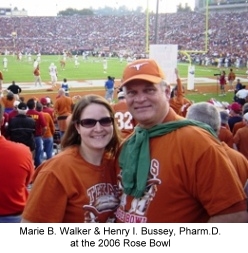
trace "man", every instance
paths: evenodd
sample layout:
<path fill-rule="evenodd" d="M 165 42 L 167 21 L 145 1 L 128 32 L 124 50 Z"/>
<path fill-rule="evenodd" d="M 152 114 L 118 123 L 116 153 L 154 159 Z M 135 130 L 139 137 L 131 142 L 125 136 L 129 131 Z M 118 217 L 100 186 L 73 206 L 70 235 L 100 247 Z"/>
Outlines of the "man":
<path fill-rule="evenodd" d="M 74 64 L 75 68 L 78 68 L 79 64 L 78 60 L 78 56 L 77 53 L 74 57 Z"/>
<path fill-rule="evenodd" d="M 19 99 L 19 95 L 22 91 L 23 90 L 19 87 L 21 86 L 19 86 L 14 82 L 16 81 L 12 81 L 12 84 L 6 89 L 9 91 L 10 91 L 15 95 L 16 99 Z"/>
<path fill-rule="evenodd" d="M 241 122 L 242 121 L 242 117 L 241 115 L 242 111 L 242 107 L 239 103 L 235 102 L 232 103 L 232 104 L 228 106 L 229 111 L 229 115 L 230 115 L 228 120 L 228 124 L 231 132 L 233 132 L 233 128 L 234 126 L 237 122 Z"/>
<path fill-rule="evenodd" d="M 60 66 L 62 70 L 65 70 L 66 62 L 64 59 L 61 59 L 60 62 Z"/>
<path fill-rule="evenodd" d="M 21 51 L 20 50 L 17 56 L 17 60 L 22 61 L 22 57 L 23 55 Z"/>
<path fill-rule="evenodd" d="M 117 161 L 117 169 L 121 170 L 118 176 L 121 200 L 116 213 L 117 222 L 221 222 L 248 222 L 246 199 L 244 191 L 234 171 L 233 166 L 211 128 L 204 123 L 189 121 L 178 115 L 169 106 L 170 88 L 164 80 L 164 73 L 153 59 L 141 59 L 133 62 L 125 67 L 122 79 L 122 86 L 130 113 L 139 124 L 135 128 L 135 132 L 123 143 Z"/>
<path fill-rule="evenodd" d="M 115 112 L 115 118 L 118 125 L 118 127 L 121 132 L 122 137 L 125 138 L 131 134 L 133 132 L 135 124 L 134 120 L 131 114 L 128 110 L 127 104 L 126 102 L 125 95 L 123 91 L 121 91 L 117 94 L 118 102 L 112 106 Z"/>
<path fill-rule="evenodd" d="M 104 85 L 106 93 L 105 94 L 105 99 L 109 101 L 111 103 L 113 99 L 114 89 L 114 77 L 113 79 L 110 75 L 109 77 L 108 75 L 107 80 L 105 83 L 105 87 Z"/>
<path fill-rule="evenodd" d="M 35 128 L 35 120 L 30 117 L 26 115 L 28 108 L 26 104 L 22 102 L 20 102 L 17 107 L 17 110 L 18 114 L 9 121 L 8 128 L 8 134 L 11 141 L 22 143 L 28 147 L 29 147 L 31 152 L 33 152 L 35 148 L 35 142 L 34 138 Z"/>
<path fill-rule="evenodd" d="M 2 94 L 2 90 L 3 80 L 3 75 L 1 71 L 0 72 L 0 96 Z"/>
<path fill-rule="evenodd" d="M 102 63 L 103 61 L 103 73 L 107 73 L 108 64 L 107 61 L 106 57 L 104 57 Z"/>
<path fill-rule="evenodd" d="M 229 90 L 227 91 L 234 91 L 234 87 L 233 83 L 234 83 L 236 77 L 235 73 L 234 73 L 232 68 L 231 68 L 228 74 L 228 79 L 227 77 L 229 85 Z"/>
<path fill-rule="evenodd" d="M 233 139 L 233 135 L 229 128 L 228 123 L 229 115 L 227 111 L 223 110 L 224 111 L 220 111 L 221 124 L 220 128 L 218 132 L 218 137 L 220 141 L 224 142 L 231 148 L 233 148 L 233 143 L 234 145 Z"/>
<path fill-rule="evenodd" d="M 186 118 L 189 119 L 196 120 L 207 124 L 212 127 L 216 134 L 218 136 L 221 126 L 221 115 L 218 110 L 215 106 L 209 103 L 205 102 L 198 102 L 200 103 L 196 103 L 189 107 L 188 114 L 187 112 Z M 233 164 L 236 171 L 239 177 L 241 183 L 244 188 L 246 182 L 248 178 L 248 162 L 244 156 L 235 150 L 231 147 L 229 147 L 226 143 L 222 142 L 221 144 L 222 144 L 228 156 Z"/>
<path fill-rule="evenodd" d="M 43 150 L 46 155 L 46 159 L 48 160 L 49 159 L 53 156 L 53 136 L 55 132 L 55 126 L 52 118 L 49 113 L 44 112 L 42 104 L 39 102 L 37 102 L 36 105 L 36 109 L 37 111 L 42 113 L 46 122 L 46 130 L 43 135 L 42 137 L 43 143 Z"/>
<path fill-rule="evenodd" d="M 236 134 L 234 136 L 235 149 L 239 151 L 241 153 L 248 159 L 248 148 L 247 144 L 248 140 L 248 113 L 245 113 L 243 116 L 243 121 L 245 125 L 245 126 L 237 130 Z"/>
<path fill-rule="evenodd" d="M 26 146 L 20 143 L 15 143 L 7 140 L 2 136 L 0 131 L 0 144 L 1 148 L 0 157 L 0 204 L 0 223 L 19 223 L 21 220 L 21 215 L 27 200 L 28 194 L 27 186 L 30 182 L 34 170 L 31 151 Z M 3 116 L 4 109 L 2 104 L 0 102 L 0 124 L 2 125 L 4 121 Z M 10 157 L 10 159 L 6 158 Z"/>
<path fill-rule="evenodd" d="M 234 100 L 240 104 L 242 106 L 247 102 L 248 94 L 248 90 L 247 90 L 245 85 L 243 85 L 241 89 L 236 92 Z"/>
<path fill-rule="evenodd" d="M 9 113 L 13 110 L 14 106 L 14 103 L 16 100 L 14 93 L 12 91 L 6 90 L 7 94 L 6 95 L 1 97 L 1 99 L 0 99 L 2 104 L 3 104 L 5 108 L 5 112 Z"/>
<path fill-rule="evenodd" d="M 64 78 L 62 84 L 61 85 L 61 89 L 62 87 L 65 91 L 65 95 L 68 96 L 69 96 L 69 85 L 66 78 Z"/>
<path fill-rule="evenodd" d="M 40 63 L 41 61 L 41 55 L 40 51 L 37 55 L 37 62 Z"/>
<path fill-rule="evenodd" d="M 237 79 L 237 82 L 235 87 L 234 94 L 235 94 L 240 90 L 245 88 L 245 85 L 242 84 L 240 80 L 241 79 Z"/>
<path fill-rule="evenodd" d="M 35 152 L 34 159 L 35 167 L 37 168 L 42 162 L 42 156 L 43 144 L 42 137 L 44 133 L 46 130 L 46 122 L 42 113 L 35 110 L 35 100 L 33 99 L 29 99 L 27 102 L 28 109 L 27 114 L 35 120 L 35 135 L 34 133 L 35 139 Z"/>
<path fill-rule="evenodd" d="M 14 105 L 13 110 L 10 111 L 8 115 L 8 117 L 9 121 L 17 115 L 18 115 L 18 109 L 17 108 L 20 103 L 20 101 L 16 100 L 13 105 Z"/>
<path fill-rule="evenodd" d="M 38 59 L 35 59 L 33 65 L 33 69 L 35 70 L 39 64 L 40 63 L 36 60 Z"/>
<path fill-rule="evenodd" d="M 184 88 L 181 82 L 181 80 L 179 74 L 178 69 L 175 69 L 176 78 L 177 84 L 173 89 L 171 95 L 170 102 L 169 100 L 170 106 L 178 115 L 185 117 L 186 113 L 187 113 L 187 109 L 192 103 L 191 101 L 184 97 Z"/>
<path fill-rule="evenodd" d="M 57 68 L 54 63 L 51 63 L 49 67 L 49 75 L 50 73 L 52 87 L 56 87 L 57 79 Z"/>
<path fill-rule="evenodd" d="M 242 121 L 235 123 L 233 127 L 233 131 L 232 132 L 233 136 L 236 134 L 237 130 L 245 126 L 246 125 L 244 121 L 242 119 Z M 242 115 L 243 115 L 248 112 L 248 103 L 245 103 L 242 108 Z"/>
<path fill-rule="evenodd" d="M 40 88 L 41 86 L 42 88 L 41 78 L 40 74 L 39 63 L 36 68 L 35 68 L 33 72 L 35 80 L 34 84 L 35 82 L 35 87 L 37 87 L 39 83 Z"/>
<path fill-rule="evenodd" d="M 50 100 L 50 98 L 44 97 L 43 96 L 40 100 L 41 105 L 42 103 L 43 109 L 42 111 L 49 114 L 51 117 L 53 121 L 54 123 L 55 121 L 54 109 L 50 107 L 49 106 L 48 100 Z"/>
<path fill-rule="evenodd" d="M 61 138 L 62 137 L 66 129 L 66 118 L 71 114 L 72 110 L 72 99 L 69 97 L 65 96 L 65 90 L 62 88 L 60 88 L 58 92 L 58 97 L 55 102 L 54 105 L 54 110 L 57 117 L 57 122 L 60 133 Z"/>
<path fill-rule="evenodd" d="M 3 59 L 3 71 L 8 71 L 8 60 L 5 56 Z"/>
<path fill-rule="evenodd" d="M 27 59 L 30 64 L 32 61 L 32 56 L 30 52 L 27 54 Z"/>

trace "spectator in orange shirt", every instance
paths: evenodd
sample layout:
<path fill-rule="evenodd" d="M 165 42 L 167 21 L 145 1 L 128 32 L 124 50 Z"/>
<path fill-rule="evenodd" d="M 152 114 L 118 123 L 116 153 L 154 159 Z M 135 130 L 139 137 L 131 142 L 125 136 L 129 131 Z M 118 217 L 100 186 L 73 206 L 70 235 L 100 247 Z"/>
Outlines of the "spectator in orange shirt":
<path fill-rule="evenodd" d="M 61 137 L 62 137 L 66 129 L 66 118 L 71 114 L 72 110 L 72 104 L 73 106 L 72 98 L 65 95 L 65 90 L 62 88 L 60 88 L 58 92 L 58 97 L 55 102 L 54 104 L 54 108 L 55 114 L 57 117 L 57 122 Z"/>
<path fill-rule="evenodd" d="M 247 146 L 248 140 L 248 113 L 245 113 L 243 116 L 243 121 L 245 125 L 245 126 L 237 130 L 237 131 L 233 138 L 234 138 L 235 148 L 236 149 L 240 152 L 248 159 L 248 144 Z"/>
<path fill-rule="evenodd" d="M 221 141 L 225 142 L 230 148 L 233 148 L 234 143 L 233 140 L 233 135 L 228 125 L 229 114 L 225 111 L 220 111 L 221 125 L 219 130 L 218 137 Z"/>
<path fill-rule="evenodd" d="M 185 117 L 187 112 L 187 108 L 193 103 L 185 97 L 184 94 L 184 88 L 181 82 L 181 80 L 179 74 L 178 69 L 175 69 L 175 70 L 177 85 L 173 88 L 171 96 L 171 99 L 169 100 L 170 106 L 178 115 Z"/>
<path fill-rule="evenodd" d="M 234 124 L 232 132 L 233 136 L 236 134 L 237 130 L 245 126 L 245 122 L 243 120 Z M 243 115 L 248 112 L 248 103 L 245 103 L 242 108 L 242 115 Z"/>

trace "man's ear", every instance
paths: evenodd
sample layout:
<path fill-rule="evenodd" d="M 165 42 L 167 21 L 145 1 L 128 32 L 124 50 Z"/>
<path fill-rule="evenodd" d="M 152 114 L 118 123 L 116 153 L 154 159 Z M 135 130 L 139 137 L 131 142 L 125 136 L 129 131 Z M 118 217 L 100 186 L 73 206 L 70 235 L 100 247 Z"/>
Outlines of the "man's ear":
<path fill-rule="evenodd" d="M 165 88 L 165 94 L 167 99 L 170 99 L 171 95 L 171 86 L 169 85 L 168 84 Z"/>

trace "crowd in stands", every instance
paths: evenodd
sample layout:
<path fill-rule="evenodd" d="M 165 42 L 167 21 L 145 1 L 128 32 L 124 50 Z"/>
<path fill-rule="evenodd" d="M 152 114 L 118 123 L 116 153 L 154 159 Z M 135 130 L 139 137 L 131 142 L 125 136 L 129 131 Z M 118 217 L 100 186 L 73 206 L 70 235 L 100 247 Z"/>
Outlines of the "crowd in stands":
<path fill-rule="evenodd" d="M 65 17 L 61 16 L 53 17 L 1 17 L 1 25 L 0 48 L 3 53 L 5 49 L 11 51 L 17 51 L 47 54 L 60 54 L 65 50 L 76 52 L 84 50 L 95 51 L 99 52 L 105 51 L 119 54 L 121 52 L 141 55 L 146 53 L 146 14 L 140 14 L 138 15 L 110 16 L 101 16 L 97 15 L 87 16 L 77 16 Z M 203 51 L 208 51 L 203 57 L 194 57 L 197 62 L 212 62 L 212 58 L 216 56 L 222 56 L 227 57 L 229 61 L 234 62 L 239 58 L 240 64 L 246 64 L 247 60 L 248 41 L 246 28 L 248 25 L 248 11 L 238 13 L 232 12 L 209 13 L 208 25 L 206 25 L 205 13 L 193 12 L 185 13 L 159 14 L 157 24 L 155 14 L 150 14 L 149 19 L 149 44 L 177 44 L 180 50 Z M 205 35 L 206 27 L 208 27 L 208 36 Z"/>

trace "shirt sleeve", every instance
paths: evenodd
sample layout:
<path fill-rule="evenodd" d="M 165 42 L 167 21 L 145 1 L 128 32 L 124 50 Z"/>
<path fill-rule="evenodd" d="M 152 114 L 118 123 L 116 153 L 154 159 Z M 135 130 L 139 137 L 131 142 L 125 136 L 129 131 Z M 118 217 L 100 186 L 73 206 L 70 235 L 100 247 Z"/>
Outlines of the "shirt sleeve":
<path fill-rule="evenodd" d="M 37 223 L 53 223 L 62 222 L 64 215 L 66 207 L 67 199 L 67 195 L 62 185 L 52 172 L 43 172 L 41 170 L 36 178 L 29 196 L 29 198 L 23 213 L 23 218 L 29 221 Z"/>

